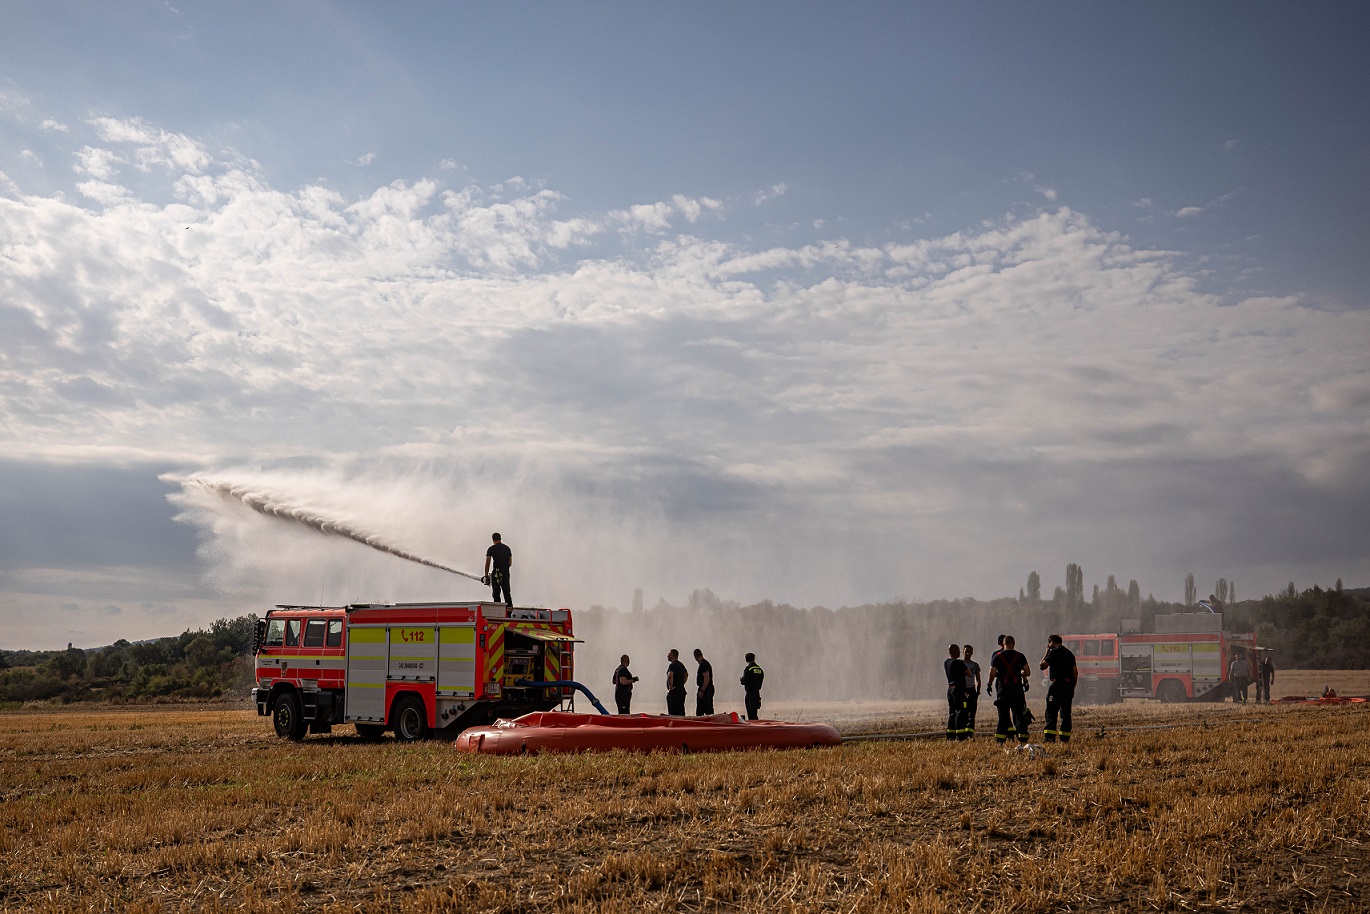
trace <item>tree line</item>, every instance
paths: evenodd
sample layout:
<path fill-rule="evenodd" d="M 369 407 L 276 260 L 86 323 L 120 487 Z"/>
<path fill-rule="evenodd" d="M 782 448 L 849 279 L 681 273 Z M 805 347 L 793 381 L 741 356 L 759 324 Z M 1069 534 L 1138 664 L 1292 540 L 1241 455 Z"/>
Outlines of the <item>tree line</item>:
<path fill-rule="evenodd" d="M 576 611 L 576 677 L 602 692 L 620 654 L 631 653 L 645 689 L 652 689 L 668 648 L 675 647 L 685 655 L 700 646 L 715 664 L 720 688 L 730 690 L 743 653 L 754 650 L 767 673 L 766 693 L 791 699 L 838 700 L 921 698 L 936 695 L 943 684 L 941 664 L 947 643 L 974 643 L 983 666 L 989 660 L 997 633 L 1012 634 L 1034 662 L 1048 634 L 1117 631 L 1123 618 L 1136 619 L 1150 631 L 1156 614 L 1195 611 L 1198 606 L 1142 598 L 1136 580 L 1123 587 L 1111 576 L 1087 598 L 1079 565 L 1067 566 L 1066 585 L 1043 599 L 1038 572 L 1033 572 L 1017 598 L 900 601 L 831 609 L 821 606 L 802 608 L 766 601 L 741 606 L 701 588 L 679 606 L 663 600 L 646 609 L 637 597 L 630 612 L 598 606 Z M 11 707 L 30 701 L 145 702 L 163 700 L 246 699 L 253 682 L 255 615 L 216 620 L 209 628 L 142 642 L 118 641 L 102 648 L 49 651 L 0 650 L 0 703 Z M 1259 644 L 1272 648 L 1278 669 L 1370 669 L 1370 588 L 1344 590 L 1339 580 L 1333 588 L 1287 589 L 1260 599 L 1235 602 L 1231 582 L 1227 582 L 1224 624 L 1229 631 L 1255 631 Z M 1186 587 L 1186 599 L 1195 599 L 1198 590 Z"/>
<path fill-rule="evenodd" d="M 218 620 L 205 630 L 187 631 L 180 635 L 136 642 L 121 639 L 108 646 L 86 650 L 74 647 L 55 651 L 0 650 L 0 704 L 11 705 L 32 701 L 81 701 L 144 702 L 162 700 L 246 699 L 254 679 L 253 647 L 256 619 L 253 614 Z"/>

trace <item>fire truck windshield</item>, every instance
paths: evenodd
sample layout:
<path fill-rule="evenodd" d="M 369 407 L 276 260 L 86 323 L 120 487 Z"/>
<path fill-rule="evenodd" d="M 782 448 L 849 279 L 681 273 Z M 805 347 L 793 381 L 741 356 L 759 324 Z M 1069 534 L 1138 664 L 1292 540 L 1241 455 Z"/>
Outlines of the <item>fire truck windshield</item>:
<path fill-rule="evenodd" d="M 284 642 L 284 621 L 277 619 L 273 619 L 269 621 L 266 638 L 264 644 L 269 647 L 276 646 L 282 646 Z"/>

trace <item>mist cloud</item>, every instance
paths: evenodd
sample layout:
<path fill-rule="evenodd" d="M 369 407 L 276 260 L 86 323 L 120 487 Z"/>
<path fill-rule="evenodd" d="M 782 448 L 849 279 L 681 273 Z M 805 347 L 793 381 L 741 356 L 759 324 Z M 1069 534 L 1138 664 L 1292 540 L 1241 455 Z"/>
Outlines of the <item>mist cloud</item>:
<path fill-rule="evenodd" d="M 34 461 L 147 457 L 237 484 L 270 481 L 311 509 L 340 509 L 419 554 L 462 568 L 478 563 L 491 530 L 505 530 L 516 553 L 515 595 L 530 602 L 624 604 L 635 586 L 677 597 L 702 584 L 730 597 L 838 605 L 901 596 L 1014 593 L 1029 569 L 1047 573 L 1070 559 L 1164 592 L 1211 555 L 1237 566 L 1216 571 L 1272 588 L 1284 577 L 1250 529 L 1307 530 L 1312 573 L 1368 571 L 1354 526 L 1317 530 L 1300 506 L 1341 504 L 1363 517 L 1370 404 L 1363 364 L 1370 312 L 1316 310 L 1296 298 L 1238 298 L 1210 288 L 1171 252 L 1142 249 L 1081 211 L 1054 204 L 938 236 L 875 244 L 849 238 L 760 249 L 710 236 L 731 205 L 723 194 L 628 203 L 604 212 L 580 212 L 555 189 L 512 180 L 499 187 L 447 186 L 443 176 L 397 180 L 352 200 L 323 185 L 278 189 L 241 154 L 137 120 L 103 117 L 46 134 L 46 160 L 65 142 L 75 193 L 33 194 L 13 185 L 0 196 L 0 403 L 8 455 Z M 269 528 L 253 511 L 210 504 L 185 491 L 174 498 L 199 536 L 205 565 L 224 588 L 270 600 L 315 602 L 321 579 L 343 599 L 479 594 L 364 549 Z"/>

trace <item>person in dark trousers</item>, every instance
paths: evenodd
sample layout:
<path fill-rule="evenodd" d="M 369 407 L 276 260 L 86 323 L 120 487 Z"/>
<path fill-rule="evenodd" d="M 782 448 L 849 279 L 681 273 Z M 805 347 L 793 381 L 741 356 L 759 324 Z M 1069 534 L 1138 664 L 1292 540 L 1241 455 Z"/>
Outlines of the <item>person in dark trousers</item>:
<path fill-rule="evenodd" d="M 483 581 L 492 587 L 494 602 L 501 602 L 501 590 L 503 593 L 504 601 L 507 607 L 513 607 L 509 581 L 512 556 L 510 548 L 502 542 L 500 533 L 492 533 L 492 544 L 487 550 L 485 562 L 485 574 Z"/>
<path fill-rule="evenodd" d="M 680 662 L 677 650 L 672 649 L 667 653 L 668 667 L 666 678 L 666 684 L 667 692 L 666 699 L 668 715 L 685 717 L 686 682 L 688 678 L 686 667 Z"/>
<path fill-rule="evenodd" d="M 1053 634 L 1048 637 L 1047 648 L 1039 665 L 1039 669 L 1047 671 L 1050 681 L 1047 694 L 1044 742 L 1053 742 L 1059 739 L 1063 744 L 1070 741 L 1072 727 L 1072 710 L 1073 698 L 1078 676 L 1076 658 L 1072 651 L 1063 645 L 1061 635 Z"/>
<path fill-rule="evenodd" d="M 634 683 L 638 681 L 638 677 L 634 676 L 629 669 L 630 657 L 625 653 L 621 658 L 620 666 L 614 671 L 613 677 L 615 700 L 618 714 L 626 715 L 631 713 L 630 708 Z"/>
<path fill-rule="evenodd" d="M 971 739 L 974 735 L 978 705 L 978 700 L 982 685 L 981 678 L 981 668 L 978 662 L 973 660 L 974 648 L 970 643 L 963 646 L 963 659 L 967 667 L 966 682 L 966 706 L 967 714 L 966 725 L 967 737 Z"/>
<path fill-rule="evenodd" d="M 1233 697 L 1233 702 L 1246 703 L 1248 699 L 1249 677 L 1249 663 L 1244 653 L 1238 650 L 1234 650 L 1229 666 L 1229 677 L 1231 681 Z"/>
<path fill-rule="evenodd" d="M 746 666 L 740 680 L 744 690 L 744 703 L 748 720 L 758 720 L 761 703 L 760 694 L 764 678 L 764 671 L 756 662 L 754 653 L 748 652 L 745 656 Z"/>
<path fill-rule="evenodd" d="M 1268 704 L 1271 700 L 1271 689 L 1274 679 L 1275 668 L 1271 657 L 1267 655 L 1262 660 L 1259 667 L 1260 671 L 1260 685 L 1264 692 L 1265 700 Z"/>
<path fill-rule="evenodd" d="M 948 716 L 946 731 L 946 740 L 960 740 L 966 738 L 966 677 L 967 669 L 964 661 L 960 659 L 961 650 L 958 644 L 950 644 L 948 650 L 950 656 L 943 662 L 947 685 Z"/>
<path fill-rule="evenodd" d="M 1004 634 L 998 634 L 996 641 L 996 650 L 991 654 L 990 663 L 990 669 L 993 670 L 993 664 L 1003 650 L 1005 640 L 1007 636 Z M 987 681 L 984 690 L 986 695 L 993 696 L 993 676 L 991 675 Z M 1010 739 L 1016 734 L 1016 728 L 1010 719 L 1007 735 Z"/>
<path fill-rule="evenodd" d="M 710 662 L 705 659 L 701 649 L 697 648 L 692 653 L 698 665 L 696 679 L 697 690 L 696 707 L 696 716 L 712 715 L 714 711 L 714 702 L 715 686 Z"/>
<path fill-rule="evenodd" d="M 997 683 L 997 697 L 995 704 L 998 710 L 998 721 L 996 731 L 996 740 L 1000 745 L 1010 738 L 1010 733 L 1016 733 L 1019 743 L 1026 744 L 1029 739 L 1026 697 L 1030 672 L 1027 658 L 1015 649 L 1017 641 L 1011 636 L 1005 636 L 1003 649 L 997 652 L 991 663 L 989 677 L 989 686 L 992 693 Z"/>

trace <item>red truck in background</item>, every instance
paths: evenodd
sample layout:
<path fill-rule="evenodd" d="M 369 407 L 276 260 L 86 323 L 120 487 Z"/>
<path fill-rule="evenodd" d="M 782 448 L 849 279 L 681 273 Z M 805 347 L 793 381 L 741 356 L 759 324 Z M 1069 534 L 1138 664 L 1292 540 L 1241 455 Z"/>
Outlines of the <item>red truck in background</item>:
<path fill-rule="evenodd" d="M 1129 698 L 1157 699 L 1163 702 L 1220 701 L 1230 693 L 1228 670 L 1234 656 L 1252 665 L 1257 650 L 1254 632 L 1235 634 L 1223 632 L 1221 612 L 1157 614 L 1152 632 L 1141 632 L 1140 620 L 1124 619 L 1119 633 L 1063 634 L 1063 643 L 1076 654 L 1078 674 L 1077 700 L 1084 704 L 1106 704 Z"/>
<path fill-rule="evenodd" d="M 334 724 L 352 724 L 363 738 L 378 739 L 389 729 L 400 741 L 413 742 L 440 730 L 451 732 L 530 712 L 552 710 L 571 703 L 573 690 L 561 682 L 572 679 L 572 621 L 570 609 L 511 608 L 495 603 L 406 603 L 398 604 L 355 604 L 334 608 L 279 605 L 258 622 L 254 649 L 256 685 L 252 692 L 259 716 L 271 716 L 278 736 L 298 741 L 308 733 L 328 733 Z"/>

